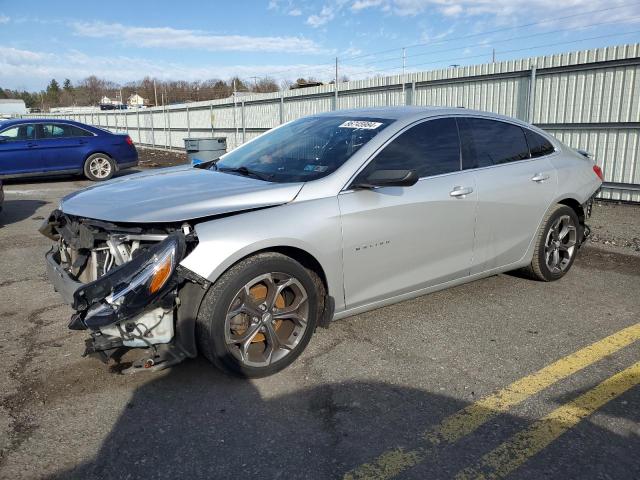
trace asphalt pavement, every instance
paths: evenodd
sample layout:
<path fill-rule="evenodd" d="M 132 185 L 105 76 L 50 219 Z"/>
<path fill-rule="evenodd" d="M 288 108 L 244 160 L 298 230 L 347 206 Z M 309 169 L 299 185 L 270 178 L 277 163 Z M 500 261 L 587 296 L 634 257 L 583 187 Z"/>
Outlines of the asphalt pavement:
<path fill-rule="evenodd" d="M 569 275 L 556 283 L 540 283 L 515 274 L 499 275 L 342 320 L 317 331 L 306 352 L 288 369 L 267 379 L 247 380 L 226 377 L 200 357 L 159 373 L 123 375 L 96 360 L 81 357 L 85 333 L 66 330 L 70 312 L 45 278 L 43 256 L 51 243 L 36 230 L 61 197 L 89 183 L 75 178 L 10 183 L 5 186 L 6 200 L 0 221 L 0 352 L 4 359 L 0 379 L 0 477 L 16 479 L 51 478 L 106 479 L 169 478 L 378 478 L 640 479 L 640 255 L 632 238 L 640 238 L 640 206 L 597 205 L 592 223 L 597 242 L 582 249 Z"/>

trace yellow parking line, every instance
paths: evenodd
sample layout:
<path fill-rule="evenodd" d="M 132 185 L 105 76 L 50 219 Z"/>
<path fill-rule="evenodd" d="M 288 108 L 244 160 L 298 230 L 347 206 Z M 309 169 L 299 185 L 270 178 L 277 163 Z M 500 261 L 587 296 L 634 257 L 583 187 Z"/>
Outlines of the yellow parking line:
<path fill-rule="evenodd" d="M 459 480 L 481 479 L 486 480 L 503 478 L 542 450 L 572 427 L 604 405 L 640 383 L 640 361 L 630 367 L 614 375 L 569 403 L 563 405 L 537 421 L 528 428 L 516 434 L 510 439 L 483 457 L 476 466 L 461 471 L 455 478 Z"/>
<path fill-rule="evenodd" d="M 521 379 L 448 417 L 438 426 L 425 432 L 423 440 L 427 442 L 425 446 L 410 450 L 398 448 L 387 451 L 372 462 L 364 464 L 345 474 L 344 480 L 361 479 L 382 480 L 391 478 L 424 460 L 436 445 L 453 443 L 474 431 L 495 416 L 506 412 L 511 408 L 559 381 L 614 353 L 640 339 L 640 323 L 637 323 L 564 357 L 532 374 Z"/>

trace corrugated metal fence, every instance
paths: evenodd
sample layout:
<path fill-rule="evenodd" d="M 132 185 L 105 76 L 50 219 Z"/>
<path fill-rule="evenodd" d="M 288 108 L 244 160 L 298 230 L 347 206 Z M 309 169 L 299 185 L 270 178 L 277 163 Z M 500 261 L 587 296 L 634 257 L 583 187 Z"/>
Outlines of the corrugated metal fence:
<path fill-rule="evenodd" d="M 307 115 L 337 109 L 393 105 L 454 106 L 490 111 L 529 121 L 551 133 L 568 145 L 592 152 L 603 168 L 608 182 L 615 188 L 603 191 L 602 197 L 630 201 L 640 201 L 640 132 L 640 43 L 493 63 L 353 81 L 339 84 L 337 93 L 333 85 L 234 98 L 136 110 L 59 114 L 50 116 L 68 118 L 118 131 L 127 131 L 136 143 L 163 148 L 183 148 L 183 137 L 226 136 L 229 150 L 281 123 Z"/>

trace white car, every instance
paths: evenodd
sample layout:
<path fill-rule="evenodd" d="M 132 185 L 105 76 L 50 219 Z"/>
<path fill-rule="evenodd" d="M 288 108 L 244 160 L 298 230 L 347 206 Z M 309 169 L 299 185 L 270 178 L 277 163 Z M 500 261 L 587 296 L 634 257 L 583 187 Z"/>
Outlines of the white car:
<path fill-rule="evenodd" d="M 107 360 L 122 347 L 146 349 L 145 356 L 129 370 L 160 369 L 201 353 L 223 370 L 248 377 L 269 375 L 287 366 L 304 351 L 316 327 L 337 319 L 505 271 L 524 268 L 538 280 L 557 280 L 568 272 L 589 230 L 585 223 L 603 174 L 594 161 L 527 123 L 485 112 L 445 108 L 385 108 L 331 112 L 293 121 L 268 132 L 208 164 L 156 170 L 116 179 L 67 196 L 44 224 L 42 232 L 57 242 L 47 256 L 48 273 L 57 290 L 76 310 L 69 328 L 88 330 L 87 351 Z"/>

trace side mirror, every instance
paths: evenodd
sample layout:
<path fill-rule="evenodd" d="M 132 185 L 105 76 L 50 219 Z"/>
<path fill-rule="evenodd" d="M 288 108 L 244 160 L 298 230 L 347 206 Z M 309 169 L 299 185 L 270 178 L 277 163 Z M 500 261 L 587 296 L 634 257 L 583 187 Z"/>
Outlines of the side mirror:
<path fill-rule="evenodd" d="M 0 143 L 6 142 L 8 139 L 8 137 L 5 137 L 0 135 Z"/>
<path fill-rule="evenodd" d="M 417 182 L 419 178 L 415 170 L 376 170 L 362 180 L 358 179 L 353 183 L 351 188 L 358 189 L 369 189 L 377 187 L 408 187 L 413 185 Z"/>

